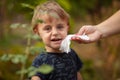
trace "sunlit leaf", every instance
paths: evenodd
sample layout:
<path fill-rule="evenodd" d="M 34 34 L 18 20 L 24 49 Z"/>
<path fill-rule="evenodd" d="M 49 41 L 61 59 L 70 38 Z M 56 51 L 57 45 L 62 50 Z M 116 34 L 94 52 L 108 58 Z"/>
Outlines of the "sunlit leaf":
<path fill-rule="evenodd" d="M 42 74 L 47 74 L 51 72 L 53 69 L 53 67 L 49 65 L 45 64 L 41 65 L 37 70 L 39 72 L 44 73 Z"/>
<path fill-rule="evenodd" d="M 46 74 L 50 73 L 53 69 L 53 67 L 49 65 L 45 64 L 42 65 L 38 68 L 32 67 L 28 68 L 27 72 L 28 70 L 28 73 L 29 71 L 28 76 L 32 76 L 36 74 L 38 72 L 45 74 Z"/>
<path fill-rule="evenodd" d="M 27 24 L 21 24 L 22 29 L 23 28 L 25 28 L 29 25 Z"/>
<path fill-rule="evenodd" d="M 32 71 L 28 73 L 29 78 L 30 77 L 36 74 L 36 71 Z"/>
<path fill-rule="evenodd" d="M 21 63 L 25 63 L 27 59 L 27 58 L 24 54 L 22 57 L 21 55 L 20 61 Z"/>
<path fill-rule="evenodd" d="M 18 64 L 20 61 L 18 57 L 15 57 L 10 60 L 15 64 Z"/>
<path fill-rule="evenodd" d="M 20 74 L 26 74 L 28 71 L 25 69 L 23 70 L 18 71 L 15 73 Z"/>
<path fill-rule="evenodd" d="M 30 5 L 31 4 L 22 3 L 22 5 L 21 3 L 22 7 L 31 8 L 29 9 L 34 9 L 34 6 Z"/>
<path fill-rule="evenodd" d="M 4 54 L 1 58 L 0 56 L 0 60 L 4 61 L 8 61 L 9 59 L 7 54 Z"/>
<path fill-rule="evenodd" d="M 41 38 L 37 35 L 33 35 L 32 38 L 33 39 L 37 40 Z"/>
<path fill-rule="evenodd" d="M 30 72 L 36 69 L 36 68 L 32 66 L 28 68 L 27 71 Z"/>
<path fill-rule="evenodd" d="M 13 54 L 9 54 L 8 57 L 10 60 L 14 55 Z"/>
<path fill-rule="evenodd" d="M 10 27 L 11 28 L 15 29 L 19 27 L 20 25 L 20 23 L 13 23 L 15 24 L 11 24 Z"/>
<path fill-rule="evenodd" d="M 27 69 L 28 73 L 28 75 L 29 77 L 35 75 L 36 71 L 36 68 L 32 66 Z"/>

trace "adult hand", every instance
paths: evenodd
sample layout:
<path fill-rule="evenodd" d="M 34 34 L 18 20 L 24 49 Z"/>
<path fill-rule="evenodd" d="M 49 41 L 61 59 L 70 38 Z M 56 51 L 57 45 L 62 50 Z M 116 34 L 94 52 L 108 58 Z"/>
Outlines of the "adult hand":
<path fill-rule="evenodd" d="M 79 43 L 91 43 L 97 41 L 101 38 L 102 34 L 97 28 L 96 26 L 88 25 L 84 25 L 86 26 L 82 26 L 79 31 L 76 35 L 83 35 L 84 34 L 88 36 L 89 38 L 89 40 L 83 40 L 76 36 L 71 38 L 73 39 L 70 39 Z"/>

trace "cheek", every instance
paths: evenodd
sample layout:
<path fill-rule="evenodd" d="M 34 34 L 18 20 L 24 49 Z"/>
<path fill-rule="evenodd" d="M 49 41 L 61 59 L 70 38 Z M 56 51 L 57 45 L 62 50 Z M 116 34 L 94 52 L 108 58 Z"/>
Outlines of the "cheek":
<path fill-rule="evenodd" d="M 62 32 L 63 37 L 65 38 L 67 36 L 68 32 L 67 31 L 63 31 L 65 32 Z"/>
<path fill-rule="evenodd" d="M 44 33 L 40 33 L 39 35 L 44 43 L 49 40 L 49 35 Z"/>
<path fill-rule="evenodd" d="M 66 25 L 64 29 L 64 33 L 65 31 L 67 35 L 69 31 L 69 26 Z"/>
<path fill-rule="evenodd" d="M 68 24 L 67 28 L 67 32 L 69 32 L 70 28 Z"/>
<path fill-rule="evenodd" d="M 40 35 L 40 37 L 43 43 L 46 44 L 47 40 L 45 36 L 44 35 Z"/>
<path fill-rule="evenodd" d="M 39 34 L 40 37 L 43 41 L 45 37 L 45 35 L 41 33 L 40 33 Z"/>
<path fill-rule="evenodd" d="M 69 27 L 67 27 L 63 34 L 64 38 L 68 35 L 68 33 Z"/>
<path fill-rule="evenodd" d="M 66 34 L 67 36 L 69 29 L 69 27 L 65 27 L 67 28 L 65 29 L 64 34 Z"/>

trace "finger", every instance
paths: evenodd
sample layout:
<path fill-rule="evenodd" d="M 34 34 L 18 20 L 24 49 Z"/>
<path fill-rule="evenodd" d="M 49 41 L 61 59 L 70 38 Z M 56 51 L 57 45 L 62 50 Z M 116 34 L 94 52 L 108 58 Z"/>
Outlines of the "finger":
<path fill-rule="evenodd" d="M 81 35 L 85 33 L 86 29 L 85 26 L 82 26 L 78 32 L 77 34 Z"/>
<path fill-rule="evenodd" d="M 90 40 L 84 40 L 78 37 L 72 37 L 71 40 L 76 42 L 80 44 L 80 43 L 84 43 L 85 44 L 90 42 Z"/>
<path fill-rule="evenodd" d="M 75 39 L 71 39 L 71 40 L 80 44 L 81 42 L 82 44 L 82 41 L 74 38 Z"/>
<path fill-rule="evenodd" d="M 80 40 L 80 38 L 75 36 L 70 38 L 72 39 L 70 40 Z"/>

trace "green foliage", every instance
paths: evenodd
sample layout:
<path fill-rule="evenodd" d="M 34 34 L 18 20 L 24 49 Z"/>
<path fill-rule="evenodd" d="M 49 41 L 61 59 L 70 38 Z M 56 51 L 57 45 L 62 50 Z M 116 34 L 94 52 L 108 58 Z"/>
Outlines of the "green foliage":
<path fill-rule="evenodd" d="M 10 61 L 15 64 L 20 64 L 18 63 L 22 64 L 21 67 L 20 71 L 16 72 L 19 74 L 20 74 L 20 80 L 23 80 L 24 77 L 27 73 L 29 77 L 30 76 L 35 75 L 36 72 L 40 72 L 45 74 L 50 73 L 53 69 L 54 68 L 46 64 L 44 64 L 38 68 L 30 67 L 29 66 L 27 70 L 26 65 L 29 59 L 29 55 L 34 55 L 35 53 L 39 53 L 40 51 L 44 51 L 43 48 L 43 44 L 40 43 L 38 48 L 38 45 L 37 47 L 29 46 L 31 45 L 31 41 L 34 40 L 38 40 L 39 38 L 39 37 L 33 34 L 32 33 L 32 27 L 30 25 L 26 24 L 14 23 L 16 24 L 12 24 L 10 27 L 10 28 L 15 29 L 19 28 L 23 28 L 28 32 L 23 36 L 22 37 L 26 38 L 27 42 L 25 51 L 22 51 L 22 54 L 16 53 L 18 54 L 8 53 L 10 54 L 5 54 L 0 57 L 0 61 L 6 61 L 4 62 L 9 61 Z"/>
<path fill-rule="evenodd" d="M 27 59 L 25 55 L 17 54 L 4 54 L 4 55 L 0 57 L 0 60 L 3 61 L 10 61 L 15 64 L 22 63 L 24 63 L 26 60 Z"/>
<path fill-rule="evenodd" d="M 26 47 L 25 49 L 19 49 L 23 51 L 19 51 L 17 47 L 16 46 L 12 47 L 10 46 L 10 49 L 13 48 L 15 49 L 10 52 L 12 53 L 7 54 L 5 54 L 2 56 L 0 58 L 1 61 L 6 61 L 4 62 L 10 61 L 15 64 L 22 64 L 21 67 L 20 71 L 18 72 L 20 75 L 24 75 L 28 74 L 29 76 L 34 75 L 35 71 L 37 71 L 35 68 L 31 67 L 27 67 L 26 65 L 30 59 L 28 58 L 32 58 L 29 56 L 32 55 L 32 56 L 41 51 L 45 51 L 42 49 L 44 49 L 43 45 L 41 42 L 33 44 L 35 45 L 33 46 L 30 45 L 34 43 L 30 41 L 33 40 L 40 40 L 40 38 L 36 35 L 32 34 L 32 29 L 31 25 L 27 24 L 24 24 L 16 23 L 9 26 L 14 30 L 15 30 L 19 28 L 23 28 L 25 29 L 27 33 L 21 36 L 26 40 L 27 44 L 25 44 L 23 43 L 21 48 L 24 48 L 24 44 Z M 70 16 L 72 16 L 72 18 L 70 21 L 70 34 L 74 28 L 74 20 L 73 18 L 78 19 L 79 17 L 83 17 L 85 16 L 91 12 L 89 11 L 92 11 L 97 14 L 95 11 L 96 10 L 100 11 L 99 10 L 98 8 L 101 7 L 103 8 L 111 6 L 111 3 L 115 0 L 103 0 L 105 1 L 99 0 L 89 0 L 91 1 L 85 0 L 52 0 L 58 2 L 69 14 L 70 12 Z M 16 19 L 17 17 L 15 16 L 19 15 L 17 16 L 21 15 L 30 21 L 33 14 L 33 9 L 34 9 L 36 5 L 41 4 L 46 1 L 49 1 L 47 0 L 1 0 L 0 3 L 0 7 L 3 6 L 5 9 L 3 13 L 6 13 L 6 16 L 2 16 L 7 18 L 7 22 L 9 22 L 13 20 L 17 21 Z M 97 77 L 98 73 L 95 72 L 95 69 L 93 69 L 93 65 L 92 61 L 85 61 L 84 64 L 82 71 L 83 75 L 83 79 L 86 80 L 104 80 L 100 78 L 102 77 L 100 76 L 99 78 L 95 79 L 92 78 Z M 6 53 L 7 53 L 7 50 L 3 49 L 4 48 L 3 44 L 6 47 L 9 47 L 8 45 L 14 44 L 14 42 L 11 43 L 7 40 L 2 40 L 2 42 L 0 38 L 0 44 L 2 47 L 3 51 L 0 52 L 0 53 L 4 51 Z M 42 72 L 45 73 L 50 72 L 51 69 L 52 71 L 52 66 L 51 68 L 47 65 L 40 68 L 41 73 Z M 120 71 L 118 70 L 119 65 L 119 62 L 120 61 L 114 63 L 114 69 L 115 69 L 113 73 L 116 74 L 113 76 L 117 77 L 116 72 Z M 5 3 L 6 4 L 2 5 L 2 1 L 5 1 Z M 7 29 L 3 29 L 3 31 L 4 31 L 9 28 L 5 28 Z M 37 21 L 41 23 L 43 21 Z M 9 35 L 11 38 L 9 39 L 13 38 L 11 37 L 13 36 Z M 24 79 L 22 79 L 24 76 L 20 79 L 22 80 Z M 16 52 L 14 51 L 16 48 Z M 120 74 L 119 72 L 118 76 Z M 8 79 L 11 80 L 11 78 Z M 9 77 L 11 76 L 6 76 Z M 81 18 L 83 19 L 85 18 Z M 3 21 L 2 19 L 1 21 Z M 16 41 L 15 39 L 14 41 Z M 47 70 L 46 68 L 47 66 Z M 1 73 L 0 75 L 1 77 Z M 3 73 L 2 75 L 4 75 Z M 15 75 L 14 77 L 16 77 Z M 12 80 L 14 80 L 13 78 Z M 42 48 L 39 48 L 40 47 Z M 45 72 L 44 71 L 45 69 Z"/>
<path fill-rule="evenodd" d="M 70 1 L 68 0 L 63 0 L 65 1 L 61 0 L 56 0 L 56 2 L 58 2 L 68 13 L 70 11 L 72 6 L 70 5 Z"/>
<path fill-rule="evenodd" d="M 34 6 L 24 3 L 21 3 L 21 6 L 27 8 L 34 10 Z"/>
<path fill-rule="evenodd" d="M 55 1 L 59 3 L 65 10 L 71 14 L 71 16 L 77 17 L 81 16 L 79 17 L 84 17 L 86 13 L 87 14 L 88 14 L 88 10 L 92 10 L 92 11 L 96 9 L 97 6 L 98 8 L 97 4 L 98 5 L 101 7 L 107 7 L 111 5 L 112 4 L 112 0 L 107 0 L 103 1 L 99 0 L 90 0 L 88 3 L 88 0 L 63 0 L 65 1 L 61 0 L 52 0 L 51 1 Z M 6 0 L 6 11 L 8 12 L 6 12 L 9 18 L 10 17 L 15 16 L 17 14 L 22 14 L 26 16 L 26 18 L 31 19 L 33 13 L 33 9 L 37 6 L 35 5 L 41 4 L 46 1 L 50 1 L 50 0 Z"/>
<path fill-rule="evenodd" d="M 53 67 L 46 64 L 44 64 L 37 69 L 35 70 L 38 72 L 42 72 L 40 73 L 46 74 L 50 73 L 53 69 Z"/>
<path fill-rule="evenodd" d="M 39 68 L 31 67 L 27 70 L 30 71 L 28 75 L 28 76 L 32 76 L 35 75 L 36 72 L 40 72 L 44 74 L 46 74 L 50 73 L 53 69 L 53 67 L 46 64 L 41 65 Z"/>
<path fill-rule="evenodd" d="M 11 24 L 10 27 L 10 28 L 15 29 L 21 27 L 21 28 L 25 28 L 29 26 L 30 25 L 26 24 L 14 23 L 15 24 Z"/>
<path fill-rule="evenodd" d="M 40 72 L 44 74 L 46 74 L 50 73 L 53 69 L 53 67 L 49 65 L 45 64 L 41 65 L 41 66 L 37 68 L 32 66 L 27 69 L 23 70 L 17 71 L 17 74 L 28 74 L 28 77 L 30 77 L 34 75 L 38 72 Z"/>
<path fill-rule="evenodd" d="M 27 34 L 22 37 L 29 39 L 28 38 L 35 40 L 41 39 L 39 37 L 39 36 L 32 33 L 32 26 L 28 24 L 26 24 L 14 23 L 15 24 L 11 24 L 10 27 L 10 28 L 15 29 L 20 28 L 24 28 L 27 32 Z"/>

